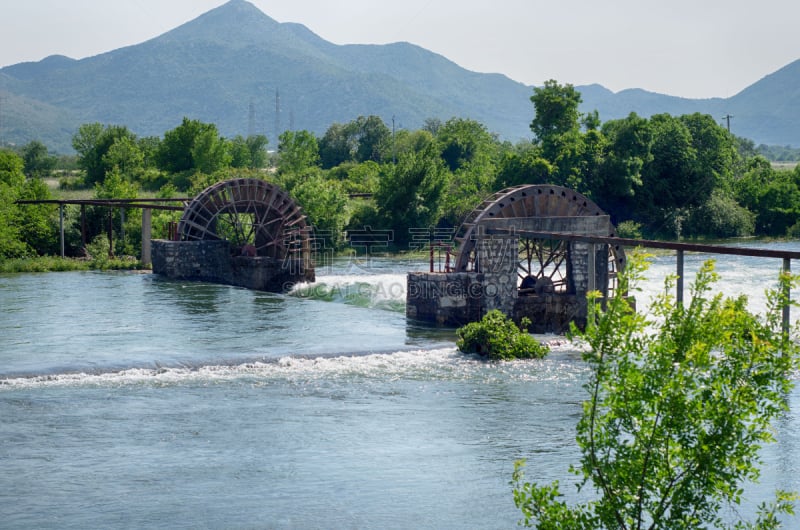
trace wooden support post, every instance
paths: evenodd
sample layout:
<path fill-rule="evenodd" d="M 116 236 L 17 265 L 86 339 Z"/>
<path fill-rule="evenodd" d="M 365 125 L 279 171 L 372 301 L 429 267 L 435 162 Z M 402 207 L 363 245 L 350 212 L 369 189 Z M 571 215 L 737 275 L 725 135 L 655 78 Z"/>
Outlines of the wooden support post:
<path fill-rule="evenodd" d="M 596 290 L 597 271 L 596 266 L 596 246 L 593 242 L 589 244 L 588 263 L 588 284 L 587 289 L 589 293 Z"/>
<path fill-rule="evenodd" d="M 120 231 L 120 241 L 123 246 L 124 246 L 125 238 L 125 223 L 126 211 L 124 207 L 120 209 L 121 224 Z"/>
<path fill-rule="evenodd" d="M 109 246 L 108 255 L 109 259 L 114 257 L 113 246 L 113 209 L 109 207 L 108 212 L 108 218 L 107 235 Z"/>
<path fill-rule="evenodd" d="M 83 204 L 81 204 L 81 238 L 82 248 L 85 249 L 87 243 L 86 238 L 86 206 Z"/>
<path fill-rule="evenodd" d="M 64 222 L 64 204 L 60 202 L 59 207 L 59 218 L 60 240 L 60 254 L 61 258 L 65 258 L 65 245 Z"/>
<path fill-rule="evenodd" d="M 782 331 L 786 334 L 788 334 L 790 330 L 790 285 L 787 281 L 785 288 L 784 297 L 785 295 L 785 303 L 783 307 L 782 322 Z M 791 274 L 790 258 L 783 258 L 783 274 Z"/>
<path fill-rule="evenodd" d="M 151 208 L 144 208 L 142 211 L 142 222 L 141 261 L 144 266 L 150 265 L 152 261 L 151 256 Z"/>
<path fill-rule="evenodd" d="M 677 279 L 676 284 L 676 301 L 678 305 L 683 305 L 684 283 L 684 251 L 680 249 L 678 251 L 677 249 L 676 270 Z"/>

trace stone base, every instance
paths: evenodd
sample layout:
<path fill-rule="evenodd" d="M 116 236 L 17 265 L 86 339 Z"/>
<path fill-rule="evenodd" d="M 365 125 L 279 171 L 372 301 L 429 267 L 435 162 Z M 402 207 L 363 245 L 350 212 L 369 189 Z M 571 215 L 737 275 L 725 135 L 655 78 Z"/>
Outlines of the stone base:
<path fill-rule="evenodd" d="M 407 298 L 406 313 L 409 318 L 422 321 L 431 322 L 441 325 L 460 326 L 480 319 L 482 315 L 483 295 L 483 275 L 474 273 L 409 273 L 407 277 Z"/>
<path fill-rule="evenodd" d="M 512 317 L 516 323 L 520 323 L 522 319 L 527 317 L 531 322 L 527 330 L 532 333 L 553 333 L 562 334 L 568 331 L 572 321 L 581 329 L 585 328 L 587 315 L 586 308 L 586 298 L 574 295 L 554 294 L 523 296 L 518 297 L 515 302 Z"/>
<path fill-rule="evenodd" d="M 237 286 L 257 290 L 276 292 L 287 292 L 294 284 L 302 282 L 313 282 L 315 278 L 314 269 L 301 260 L 278 260 L 266 257 L 231 256 L 230 244 L 226 241 L 179 241 L 153 240 L 152 245 L 152 258 L 153 272 L 171 279 L 210 282 Z"/>

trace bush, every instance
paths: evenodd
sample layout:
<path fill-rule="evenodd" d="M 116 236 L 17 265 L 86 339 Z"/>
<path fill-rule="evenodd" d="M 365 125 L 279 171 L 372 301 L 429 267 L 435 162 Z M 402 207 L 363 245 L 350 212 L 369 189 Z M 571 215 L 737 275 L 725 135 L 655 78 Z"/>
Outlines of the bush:
<path fill-rule="evenodd" d="M 580 489 L 588 485 L 596 494 L 596 500 L 570 505 L 562 500 L 557 482 L 545 486 L 524 482 L 521 462 L 516 463 L 513 478 L 515 503 L 525 516 L 521 524 L 543 528 L 603 529 L 634 528 L 669 529 L 708 528 L 779 528 L 779 515 L 793 512 L 794 494 L 778 490 L 774 501 L 760 505 L 755 523 L 724 524 L 721 514 L 731 508 L 734 514 L 743 497 L 743 485 L 759 477 L 759 447 L 774 440 L 771 423 L 787 411 L 787 396 L 792 386 L 792 373 L 797 367 L 798 344 L 781 327 L 781 309 L 789 300 L 785 295 L 798 279 L 782 272 L 778 289 L 770 292 L 767 317 L 758 317 L 747 310 L 745 297 L 707 296 L 716 277 L 710 261 L 697 274 L 689 303 L 681 305 L 672 296 L 674 278 L 668 279 L 664 293 L 652 303 L 651 316 L 636 313 L 621 293 L 633 290 L 646 264 L 634 255 L 620 278 L 621 287 L 602 311 L 598 299 L 589 299 L 590 312 L 586 332 L 575 332 L 589 346 L 582 357 L 590 369 L 582 417 L 578 422 L 576 439 L 582 454 L 581 463 L 570 468 L 578 477 Z"/>
<path fill-rule="evenodd" d="M 642 224 L 631 220 L 627 220 L 618 224 L 616 228 L 617 237 L 633 239 L 642 239 Z"/>
<path fill-rule="evenodd" d="M 548 353 L 549 349 L 546 345 L 542 344 L 524 330 L 519 328 L 513 321 L 498 310 L 491 310 L 478 322 L 469 323 L 457 330 L 457 348 L 464 353 L 476 353 L 488 357 L 493 360 L 506 360 L 526 358 L 542 358 Z M 530 322 L 526 317 L 523 321 L 523 326 L 529 326 Z"/>

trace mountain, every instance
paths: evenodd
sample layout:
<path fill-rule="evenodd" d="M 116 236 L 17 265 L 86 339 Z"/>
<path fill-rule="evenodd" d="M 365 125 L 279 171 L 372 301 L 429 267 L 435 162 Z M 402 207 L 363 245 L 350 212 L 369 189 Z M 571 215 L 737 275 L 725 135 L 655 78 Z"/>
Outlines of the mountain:
<path fill-rule="evenodd" d="M 0 69 L 0 140 L 21 144 L 37 138 L 59 152 L 71 152 L 70 138 L 80 124 L 94 122 L 125 125 L 140 136 L 160 136 L 179 125 L 184 116 L 216 124 L 224 136 L 264 132 L 275 147 L 275 131 L 306 129 L 321 135 L 334 122 L 346 123 L 361 115 L 377 115 L 404 128 L 419 129 L 427 118 L 467 117 L 477 120 L 501 137 L 513 141 L 530 136 L 529 124 L 533 116 L 532 88 L 502 75 L 468 72 L 446 58 L 409 43 L 381 45 L 337 45 L 327 42 L 301 24 L 279 23 L 245 0 L 233 0 L 150 41 L 79 60 L 54 55 L 38 62 L 22 63 Z M 634 111 L 646 117 L 655 113 L 707 112 L 717 117 L 732 113 L 735 133 L 761 143 L 800 145 L 799 63 L 793 63 L 730 99 L 690 100 L 635 90 L 613 93 L 598 85 L 575 87 L 583 93 L 583 110 L 598 109 L 602 120 L 623 117 Z"/>

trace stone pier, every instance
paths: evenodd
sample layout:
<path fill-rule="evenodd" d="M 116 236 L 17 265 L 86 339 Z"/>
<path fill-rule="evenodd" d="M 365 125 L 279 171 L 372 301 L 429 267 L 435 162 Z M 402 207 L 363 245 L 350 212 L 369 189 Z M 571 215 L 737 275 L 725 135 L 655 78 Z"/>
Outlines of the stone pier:
<path fill-rule="evenodd" d="M 153 240 L 152 245 L 152 258 L 153 272 L 171 279 L 220 283 L 264 291 L 277 292 L 287 291 L 296 283 L 314 281 L 314 269 L 302 260 L 288 257 L 282 260 L 266 257 L 232 256 L 230 242 L 221 240 L 169 241 L 165 240 Z"/>

